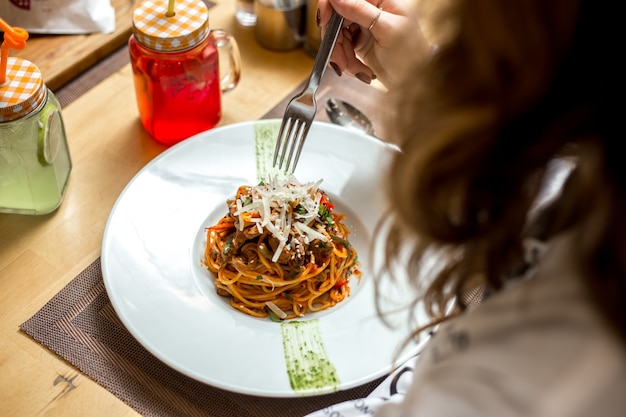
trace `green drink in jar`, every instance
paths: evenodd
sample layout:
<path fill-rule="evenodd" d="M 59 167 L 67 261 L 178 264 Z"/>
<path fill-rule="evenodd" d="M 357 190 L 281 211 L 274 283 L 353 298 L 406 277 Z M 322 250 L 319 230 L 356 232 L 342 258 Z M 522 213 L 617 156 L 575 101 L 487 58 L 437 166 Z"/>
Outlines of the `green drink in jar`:
<path fill-rule="evenodd" d="M 49 213 L 57 209 L 62 202 L 72 166 L 59 103 L 55 96 L 43 83 L 40 71 L 34 64 L 22 59 L 10 57 L 6 60 L 7 67 L 6 79 L 0 86 L 0 212 L 38 215 Z"/>

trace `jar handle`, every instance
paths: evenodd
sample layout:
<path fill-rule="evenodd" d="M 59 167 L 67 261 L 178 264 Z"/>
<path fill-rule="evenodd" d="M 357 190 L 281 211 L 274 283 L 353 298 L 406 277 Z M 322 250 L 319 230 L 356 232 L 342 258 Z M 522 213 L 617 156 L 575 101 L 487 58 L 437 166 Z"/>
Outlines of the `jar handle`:
<path fill-rule="evenodd" d="M 226 93 L 232 90 L 238 85 L 241 74 L 241 58 L 237 42 L 234 37 L 224 30 L 220 29 L 214 29 L 210 31 L 215 40 L 218 49 L 220 66 L 219 70 L 220 76 L 220 81 L 222 93 Z"/>

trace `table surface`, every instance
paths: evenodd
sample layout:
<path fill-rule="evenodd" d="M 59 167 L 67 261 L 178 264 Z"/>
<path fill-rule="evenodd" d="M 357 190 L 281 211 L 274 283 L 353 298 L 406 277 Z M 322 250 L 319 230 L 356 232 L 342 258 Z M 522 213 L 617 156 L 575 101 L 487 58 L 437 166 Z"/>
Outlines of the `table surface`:
<path fill-rule="evenodd" d="M 30 34 L 26 49 L 15 51 L 10 51 L 11 55 L 25 59 L 35 63 L 40 69 L 47 86 L 54 91 L 60 88 L 69 82 L 78 74 L 86 70 L 109 54 L 125 44 L 132 30 L 132 13 L 135 5 L 140 0 L 110 0 L 115 10 L 116 24 L 114 32 L 109 34 L 49 35 Z M 14 25 L 19 26 L 18 22 L 8 22 Z"/>
<path fill-rule="evenodd" d="M 73 165 L 69 183 L 63 203 L 57 211 L 47 216 L 0 215 L 0 416 L 45 416 L 90 415 L 125 416 L 138 415 L 134 410 L 58 356 L 40 345 L 18 329 L 19 325 L 36 313 L 43 305 L 100 255 L 103 232 L 110 210 L 125 185 L 149 161 L 166 149 L 149 137 L 140 124 L 136 107 L 130 65 L 120 69 L 63 109 L 63 114 Z M 242 78 L 237 88 L 224 96 L 221 125 L 258 119 L 307 78 L 314 60 L 301 49 L 280 53 L 264 50 L 256 43 L 252 29 L 239 27 L 234 20 L 234 0 L 221 0 L 210 11 L 212 26 L 222 28 L 232 33 L 238 41 L 242 57 Z M 65 383 L 55 383 L 58 375 L 76 375 L 75 389 L 68 391 Z"/>
<path fill-rule="evenodd" d="M 0 214 L 0 416 L 64 416 L 71 415 L 94 416 L 136 416 L 134 410 L 58 356 L 39 344 L 19 330 L 19 325 L 28 319 L 86 267 L 99 257 L 104 228 L 111 209 L 123 188 L 142 167 L 166 148 L 149 137 L 140 124 L 136 107 L 130 65 L 125 65 L 64 108 L 63 114 L 73 165 L 64 201 L 58 210 L 51 214 L 43 216 Z M 238 26 L 234 19 L 234 0 L 220 0 L 210 11 L 212 27 L 225 29 L 236 37 L 241 51 L 243 73 L 239 86 L 223 98 L 223 114 L 220 125 L 259 119 L 306 79 L 312 67 L 313 59 L 301 49 L 282 53 L 265 50 L 255 42 L 253 29 Z M 128 35 L 116 33 L 103 43 L 103 35 L 92 35 L 97 38 L 81 59 L 68 58 L 64 68 L 56 68 L 56 81 L 60 86 L 119 45 L 119 37 Z M 57 55 L 51 57 L 35 50 L 33 59 L 51 74 L 64 58 Z M 57 380 L 58 375 L 76 375 L 72 389 Z M 45 36 L 37 39 L 39 51 L 47 51 Z M 85 39 L 80 37 L 77 41 L 74 51 L 85 47 Z M 129 5 L 133 0 L 117 0 L 114 4 Z M 51 45 L 59 42 L 56 36 L 50 38 Z M 70 48 L 62 53 L 72 55 Z"/>

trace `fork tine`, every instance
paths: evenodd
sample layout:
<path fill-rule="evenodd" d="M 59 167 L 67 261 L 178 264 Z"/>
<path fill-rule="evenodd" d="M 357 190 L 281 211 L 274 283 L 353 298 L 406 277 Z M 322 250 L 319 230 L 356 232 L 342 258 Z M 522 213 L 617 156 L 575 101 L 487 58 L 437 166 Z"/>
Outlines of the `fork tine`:
<path fill-rule="evenodd" d="M 290 165 L 292 171 L 294 170 L 297 162 L 298 161 L 293 159 L 294 152 L 297 148 L 296 157 L 298 159 L 300 152 L 300 143 L 303 143 L 304 135 L 302 135 L 302 127 L 304 123 L 301 119 L 295 119 L 295 121 L 291 124 L 288 138 L 292 139 L 289 142 L 291 145 L 289 152 L 289 154 L 285 168 L 285 172 L 290 172 Z M 293 129 L 293 136 L 291 135 Z M 293 128 L 295 127 L 295 131 Z"/>
<path fill-rule="evenodd" d="M 310 128 L 311 124 L 308 120 L 303 120 L 296 117 L 285 117 L 280 127 L 274 153 L 273 166 L 278 168 L 288 173 L 294 170 L 298 161 L 307 135 Z"/>
<path fill-rule="evenodd" d="M 282 165 L 285 157 L 286 151 L 289 145 L 289 133 L 291 129 L 291 118 L 285 117 L 282 121 L 277 138 L 273 159 L 273 166 L 276 167 L 278 161 L 278 168 L 282 170 Z M 289 126 L 287 135 L 285 135 L 285 127 Z"/>
<path fill-rule="evenodd" d="M 286 169 L 282 169 L 285 162 L 285 158 L 288 154 L 287 151 L 293 148 L 291 137 L 294 124 L 293 123 L 293 119 L 290 117 L 285 117 L 282 122 L 279 132 L 274 155 L 274 159 L 273 166 L 278 168 L 286 173 Z"/>
<path fill-rule="evenodd" d="M 281 157 L 281 164 L 280 168 L 282 169 L 282 165 L 286 164 L 283 170 L 285 173 L 289 173 L 289 167 L 290 163 L 293 153 L 295 144 L 294 141 L 298 132 L 298 125 L 299 119 L 295 118 L 290 118 L 289 121 L 290 122 L 288 131 L 286 137 L 287 141 Z M 289 149 L 288 158 L 285 161 L 285 157 L 287 150 L 287 146 Z"/>
<path fill-rule="evenodd" d="M 292 150 L 297 147 L 297 151 L 294 159 L 291 158 L 291 153 L 289 159 L 293 162 L 292 166 L 292 170 L 294 170 L 298 162 L 309 130 L 311 126 L 311 123 L 301 120 L 300 127 L 301 127 L 298 140 L 297 138 L 297 145 L 296 143 L 295 136 L 294 138 Z M 289 167 L 286 168 L 289 170 Z"/>
<path fill-rule="evenodd" d="M 283 132 L 286 121 L 283 118 L 283 120 L 280 127 L 277 138 L 274 152 L 272 165 L 275 167 L 277 162 L 283 140 Z"/>

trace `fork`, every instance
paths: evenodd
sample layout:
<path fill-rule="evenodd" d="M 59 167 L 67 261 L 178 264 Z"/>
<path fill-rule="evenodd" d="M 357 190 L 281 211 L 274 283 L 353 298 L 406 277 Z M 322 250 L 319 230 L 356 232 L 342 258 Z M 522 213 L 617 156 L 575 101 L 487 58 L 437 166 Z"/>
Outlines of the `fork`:
<path fill-rule="evenodd" d="M 315 95 L 330 58 L 344 20 L 334 10 L 316 56 L 310 77 L 304 89 L 290 100 L 286 108 L 279 131 L 273 158 L 273 165 L 286 173 L 292 173 L 297 165 L 304 143 L 315 116 L 317 109 Z"/>

